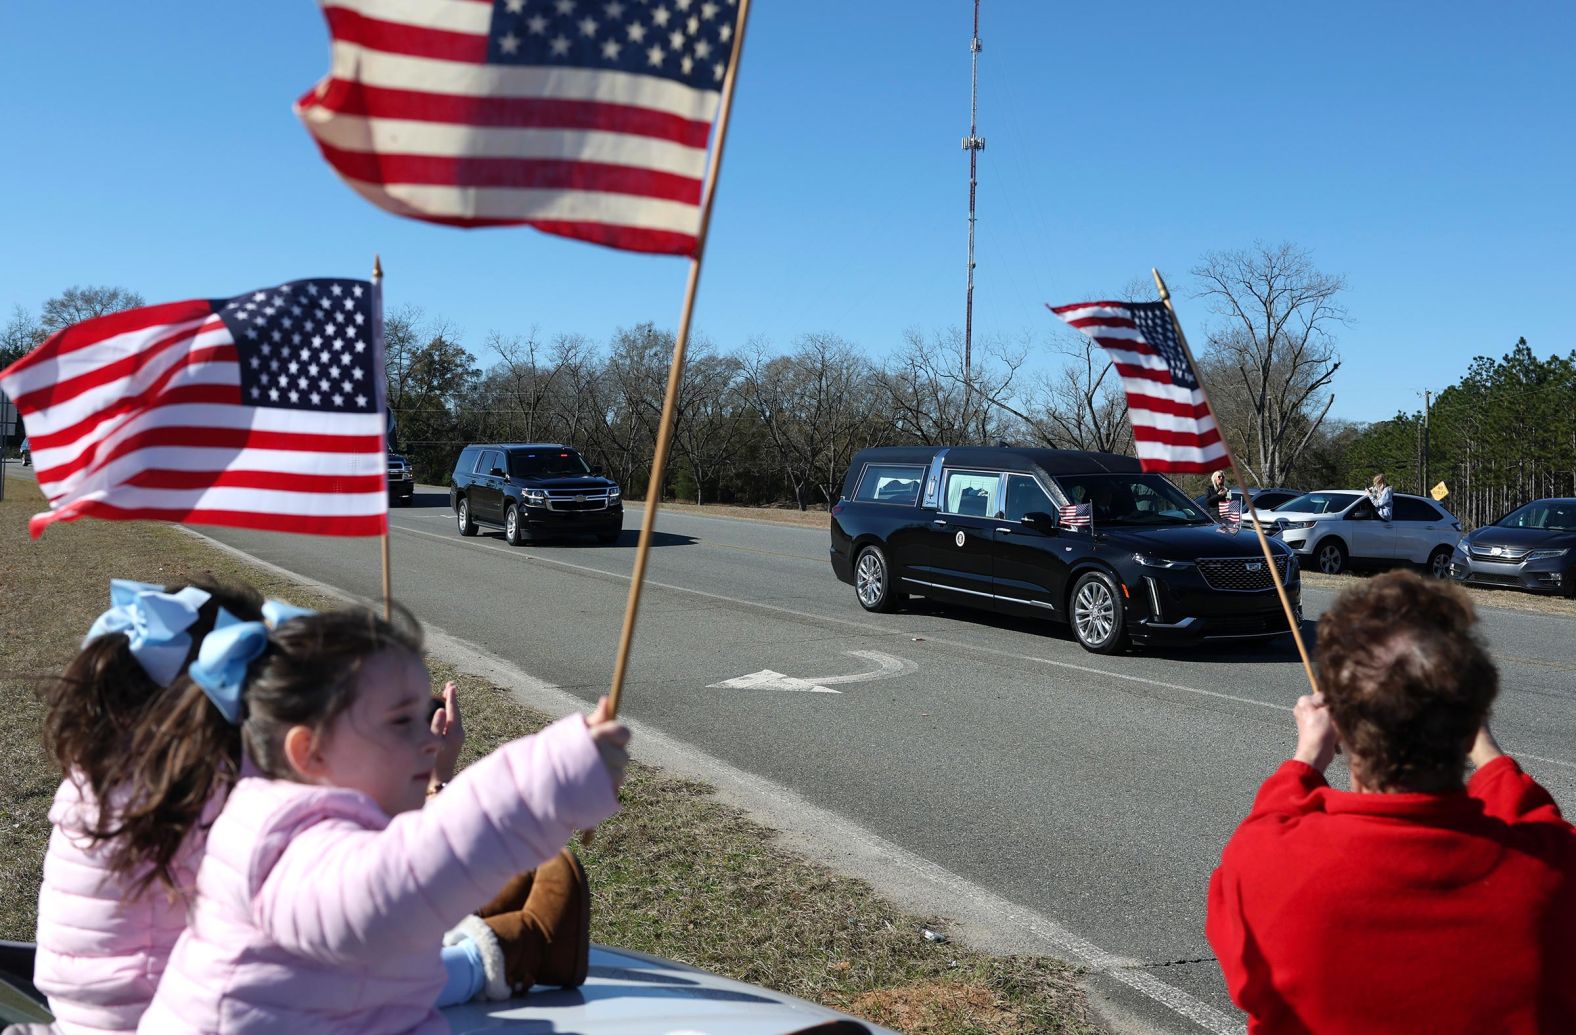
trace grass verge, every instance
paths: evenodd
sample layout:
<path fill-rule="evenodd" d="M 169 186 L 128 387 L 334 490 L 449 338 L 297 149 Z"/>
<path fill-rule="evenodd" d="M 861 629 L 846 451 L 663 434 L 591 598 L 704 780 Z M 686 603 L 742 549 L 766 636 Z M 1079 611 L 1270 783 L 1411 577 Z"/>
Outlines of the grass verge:
<path fill-rule="evenodd" d="M 862 882 L 845 878 L 779 846 L 775 833 L 714 800 L 709 787 L 636 765 L 623 793 L 623 809 L 584 852 L 596 894 L 593 937 L 601 942 L 660 955 L 832 1006 L 913 1035 L 1016 1035 L 1094 1032 L 1074 970 L 1050 959 L 990 956 L 959 945 L 924 940 L 922 928 L 943 929 L 940 920 L 903 914 Z M 265 593 L 307 606 L 332 607 L 337 603 L 162 525 L 88 522 L 54 528 L 39 542 L 28 541 L 25 519 L 44 506 L 34 485 L 11 479 L 0 509 L 0 781 L 0 938 L 31 940 L 48 827 L 47 813 L 59 776 L 42 749 L 37 681 L 65 665 L 87 626 L 105 605 L 111 576 L 173 584 L 200 573 L 250 581 Z M 459 682 L 467 732 L 464 763 L 548 720 L 518 706 L 505 688 L 438 664 L 433 679 Z"/>

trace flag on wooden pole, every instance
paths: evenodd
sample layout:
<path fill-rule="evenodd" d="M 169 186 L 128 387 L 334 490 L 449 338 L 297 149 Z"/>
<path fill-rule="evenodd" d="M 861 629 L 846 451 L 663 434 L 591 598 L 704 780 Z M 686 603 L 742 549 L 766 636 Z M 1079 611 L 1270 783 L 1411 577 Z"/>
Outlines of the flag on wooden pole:
<path fill-rule="evenodd" d="M 321 0 L 332 38 L 331 71 L 296 103 L 297 113 L 329 162 L 353 189 L 377 205 L 402 216 L 462 227 L 529 224 L 543 231 L 628 250 L 693 256 L 698 246 L 708 145 L 741 18 L 738 0 L 689 0 L 657 4 L 629 0 L 601 3 L 453 0 Z"/>
<path fill-rule="evenodd" d="M 1144 472 L 1209 473 L 1228 455 L 1196 370 L 1174 327 L 1170 313 L 1164 304 L 1101 301 L 1051 307 L 1052 312 L 1107 350 L 1122 381 L 1127 398 L 1136 450 Z"/>
<path fill-rule="evenodd" d="M 200 299 L 139 308 L 95 318 L 60 330 L 0 374 L 0 385 L 27 421 L 39 484 L 52 508 L 28 523 L 35 538 L 51 523 L 89 517 L 111 520 L 156 520 L 341 536 L 380 535 L 386 530 L 387 514 L 381 331 L 367 281 L 309 278 L 219 300 Z"/>

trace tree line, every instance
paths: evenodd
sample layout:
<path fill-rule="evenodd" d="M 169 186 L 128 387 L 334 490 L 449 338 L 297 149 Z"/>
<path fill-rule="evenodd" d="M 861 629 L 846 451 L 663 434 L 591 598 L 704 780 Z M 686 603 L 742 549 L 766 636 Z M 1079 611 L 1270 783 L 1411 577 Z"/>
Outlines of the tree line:
<path fill-rule="evenodd" d="M 831 332 L 804 333 L 783 346 L 760 337 L 730 348 L 693 340 L 680 389 L 666 495 L 702 502 L 825 507 L 835 500 L 852 454 L 873 445 L 1003 443 L 1132 453 L 1131 433 L 1119 378 L 1102 349 L 1047 317 L 1046 329 L 1036 336 L 982 343 L 965 372 L 961 332 L 908 330 L 884 360 Z M 1208 306 L 1211 320 L 1197 349 L 1202 375 L 1235 455 L 1253 484 L 1312 488 L 1363 484 L 1380 469 L 1404 490 L 1449 481 L 1448 504 L 1465 520 L 1479 524 L 1536 495 L 1576 492 L 1576 355 L 1538 360 L 1524 341 L 1500 361 L 1478 357 L 1460 382 L 1441 392 L 1429 414 L 1405 413 L 1370 425 L 1332 420 L 1345 279 L 1318 269 L 1307 250 L 1289 243 L 1206 254 L 1193 270 L 1194 300 Z M 385 320 L 387 399 L 394 426 L 391 445 L 408 452 L 422 481 L 444 484 L 463 445 L 473 441 L 559 441 L 575 445 L 637 497 L 644 495 L 673 345 L 673 333 L 649 322 L 622 329 L 600 343 L 582 335 L 493 332 L 470 347 L 446 319 L 406 306 Z M 25 353 L 54 330 L 91 317 L 145 303 L 139 295 L 120 287 L 74 287 L 46 301 L 37 316 L 18 306 L 0 333 L 0 366 Z M 1153 301 L 1153 288 L 1135 282 L 1119 297 Z"/>

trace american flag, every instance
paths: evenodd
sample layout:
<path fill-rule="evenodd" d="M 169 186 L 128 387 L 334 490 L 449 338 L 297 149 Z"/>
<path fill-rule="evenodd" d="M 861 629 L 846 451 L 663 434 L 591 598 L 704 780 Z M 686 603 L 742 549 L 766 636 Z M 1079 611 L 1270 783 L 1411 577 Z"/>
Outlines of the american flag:
<path fill-rule="evenodd" d="M 331 165 L 360 195 L 391 212 L 433 222 L 467 227 L 528 224 L 546 232 L 636 251 L 691 255 L 696 249 L 707 147 L 736 33 L 736 0 L 322 0 L 332 39 L 330 74 L 297 102 L 296 110 Z"/>
<path fill-rule="evenodd" d="M 1164 304 L 1101 301 L 1050 307 L 1054 313 L 1108 351 L 1125 388 L 1137 454 L 1144 471 L 1210 473 L 1227 454 L 1219 429 Z"/>
<path fill-rule="evenodd" d="M 1217 530 L 1223 532 L 1229 532 L 1234 534 L 1240 530 L 1242 523 L 1242 501 L 1238 499 L 1232 499 L 1218 503 L 1220 519 L 1222 523 Z"/>
<path fill-rule="evenodd" d="M 309 278 L 221 300 L 193 300 L 122 311 L 64 328 L 0 374 L 0 386 L 26 418 L 39 484 L 52 508 L 29 521 L 35 538 L 51 523 L 89 517 L 113 520 L 158 520 L 329 535 L 378 535 L 387 528 L 386 452 L 381 328 L 371 283 L 355 280 Z"/>
<path fill-rule="evenodd" d="M 1059 508 L 1060 523 L 1070 528 L 1087 527 L 1092 531 L 1093 518 L 1092 503 L 1087 503 L 1072 505 L 1064 505 Z"/>

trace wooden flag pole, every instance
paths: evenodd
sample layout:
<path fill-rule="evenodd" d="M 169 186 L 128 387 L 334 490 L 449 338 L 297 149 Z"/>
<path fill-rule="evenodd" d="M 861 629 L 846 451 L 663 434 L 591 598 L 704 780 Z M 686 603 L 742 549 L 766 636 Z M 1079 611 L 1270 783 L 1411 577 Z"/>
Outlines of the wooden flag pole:
<path fill-rule="evenodd" d="M 636 625 L 650 543 L 659 506 L 667 458 L 670 450 L 673 423 L 703 259 L 738 72 L 741 61 L 750 0 L 740 0 L 736 35 L 720 98 L 715 144 L 709 156 L 705 179 L 706 188 L 698 227 L 696 248 L 691 260 L 677 335 L 664 398 L 623 626 L 621 632 L 609 694 L 609 714 L 615 716 L 618 712 Z"/>
<path fill-rule="evenodd" d="M 1299 617 L 1291 605 L 1265 533 L 1253 507 L 1248 487 L 1222 430 L 1221 444 L 1226 451 L 1226 461 L 1242 494 L 1242 502 L 1251 520 L 1280 602 L 1286 615 L 1311 691 L 1315 693 L 1319 690 L 1304 640 L 1301 633 Z M 1170 316 L 1182 348 L 1192 369 L 1198 373 L 1199 368 L 1191 352 L 1174 308 L 1166 285 L 1158 269 L 1151 269 L 1162 301 Z M 1200 377 L 1199 390 L 1212 414 L 1214 409 L 1208 398 L 1207 390 Z"/>
<path fill-rule="evenodd" d="M 389 516 L 386 502 L 385 525 L 381 538 L 382 587 L 385 610 L 385 620 L 392 620 L 391 566 L 390 535 L 388 524 Z M 383 273 L 379 256 L 375 254 L 372 276 L 374 333 L 382 337 L 382 307 L 381 286 Z M 379 389 L 384 398 L 385 426 L 387 428 L 387 393 L 386 384 L 379 384 Z M 385 443 L 384 475 L 387 475 L 387 443 Z M 384 378 L 385 374 L 379 361 L 378 377 Z"/>

